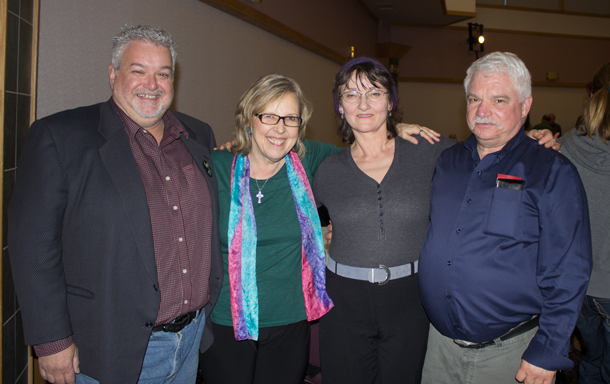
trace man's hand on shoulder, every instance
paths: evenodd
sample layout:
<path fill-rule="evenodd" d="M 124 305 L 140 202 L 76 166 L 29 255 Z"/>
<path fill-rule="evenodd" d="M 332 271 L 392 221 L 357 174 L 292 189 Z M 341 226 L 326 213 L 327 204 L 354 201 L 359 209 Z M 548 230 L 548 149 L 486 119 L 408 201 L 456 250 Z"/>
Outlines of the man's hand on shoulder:
<path fill-rule="evenodd" d="M 516 380 L 521 383 L 528 384 L 551 384 L 555 375 L 556 371 L 549 371 L 539 367 L 533 365 L 524 360 L 522 360 L 521 366 L 516 375 Z"/>
<path fill-rule="evenodd" d="M 324 238 L 326 242 L 326 245 L 330 245 L 332 238 L 332 221 L 329 221 L 329 225 L 327 227 L 327 231 L 324 235 Z"/>
<path fill-rule="evenodd" d="M 39 357 L 39 367 L 42 378 L 46 380 L 50 383 L 59 384 L 71 384 L 75 383 L 75 374 L 80 373 L 79 366 L 78 350 L 75 344 L 72 344 L 71 346 L 64 350 L 51 355 Z"/>

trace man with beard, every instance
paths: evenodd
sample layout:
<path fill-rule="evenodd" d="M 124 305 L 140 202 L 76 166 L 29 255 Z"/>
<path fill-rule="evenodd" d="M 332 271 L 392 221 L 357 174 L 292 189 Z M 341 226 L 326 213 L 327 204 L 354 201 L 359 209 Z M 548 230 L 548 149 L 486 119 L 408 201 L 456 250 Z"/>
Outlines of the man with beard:
<path fill-rule="evenodd" d="M 113 39 L 112 63 L 108 69 L 112 98 L 103 103 L 61 112 L 37 121 L 32 125 L 21 154 L 16 184 L 9 207 L 9 251 L 15 284 L 22 315 L 26 343 L 35 347 L 42 377 L 53 383 L 95 382 L 110 383 L 195 383 L 199 350 L 205 350 L 211 342 L 211 329 L 204 325 L 218 296 L 222 277 L 222 265 L 217 224 L 218 208 L 217 189 L 209 154 L 215 146 L 213 133 L 207 124 L 186 115 L 168 110 L 174 96 L 173 81 L 176 54 L 171 35 L 161 29 L 145 26 L 127 27 Z"/>

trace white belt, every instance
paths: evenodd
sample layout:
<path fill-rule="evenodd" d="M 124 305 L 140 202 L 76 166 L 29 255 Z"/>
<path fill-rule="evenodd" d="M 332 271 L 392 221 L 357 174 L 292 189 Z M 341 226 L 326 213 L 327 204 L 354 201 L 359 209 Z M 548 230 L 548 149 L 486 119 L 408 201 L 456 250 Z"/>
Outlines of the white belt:
<path fill-rule="evenodd" d="M 418 272 L 418 260 L 414 262 L 394 267 L 387 267 L 384 265 L 379 265 L 379 268 L 367 268 L 350 266 L 338 263 L 330 257 L 328 259 L 327 268 L 331 271 L 340 276 L 359 280 L 368 281 L 371 283 L 377 283 L 380 285 L 385 285 L 388 281 L 404 277 L 409 276 Z"/>

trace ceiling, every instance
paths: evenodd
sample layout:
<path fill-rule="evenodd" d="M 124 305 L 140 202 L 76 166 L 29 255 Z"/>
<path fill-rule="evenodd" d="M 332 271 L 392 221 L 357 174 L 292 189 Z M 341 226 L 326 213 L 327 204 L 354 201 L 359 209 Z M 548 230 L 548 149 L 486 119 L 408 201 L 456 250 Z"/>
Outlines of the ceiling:
<path fill-rule="evenodd" d="M 467 17 L 459 16 L 451 16 L 443 14 L 442 0 L 360 0 L 379 20 L 388 23 L 403 23 L 414 24 L 439 25 L 447 25 L 467 19 Z"/>
<path fill-rule="evenodd" d="M 444 0 L 358 0 L 363 4 L 382 22 L 394 24 L 419 24 L 444 26 L 468 19 L 469 17 L 444 15 L 443 10 Z M 559 12 L 610 16 L 610 0 L 589 0 L 585 1 L 579 0 L 476 0 L 477 6 L 483 6 L 506 7 L 514 9 L 544 11 L 555 13 Z"/>

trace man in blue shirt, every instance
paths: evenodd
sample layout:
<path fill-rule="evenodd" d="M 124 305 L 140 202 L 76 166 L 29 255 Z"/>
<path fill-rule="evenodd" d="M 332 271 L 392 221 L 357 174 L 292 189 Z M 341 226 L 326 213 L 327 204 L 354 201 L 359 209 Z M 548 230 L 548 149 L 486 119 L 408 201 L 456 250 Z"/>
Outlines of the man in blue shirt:
<path fill-rule="evenodd" d="M 431 193 L 431 220 L 420 258 L 419 271 L 422 302 L 432 323 L 422 383 L 512 383 L 516 382 L 551 384 L 556 370 L 573 368 L 568 355 L 571 334 L 577 320 L 589 279 L 591 264 L 591 241 L 586 196 L 576 168 L 559 152 L 543 148 L 525 135 L 522 126 L 532 104 L 530 74 L 522 61 L 514 54 L 496 52 L 479 59 L 469 68 L 464 82 L 467 100 L 467 122 L 473 134 L 468 140 L 445 151 L 438 160 Z"/>

